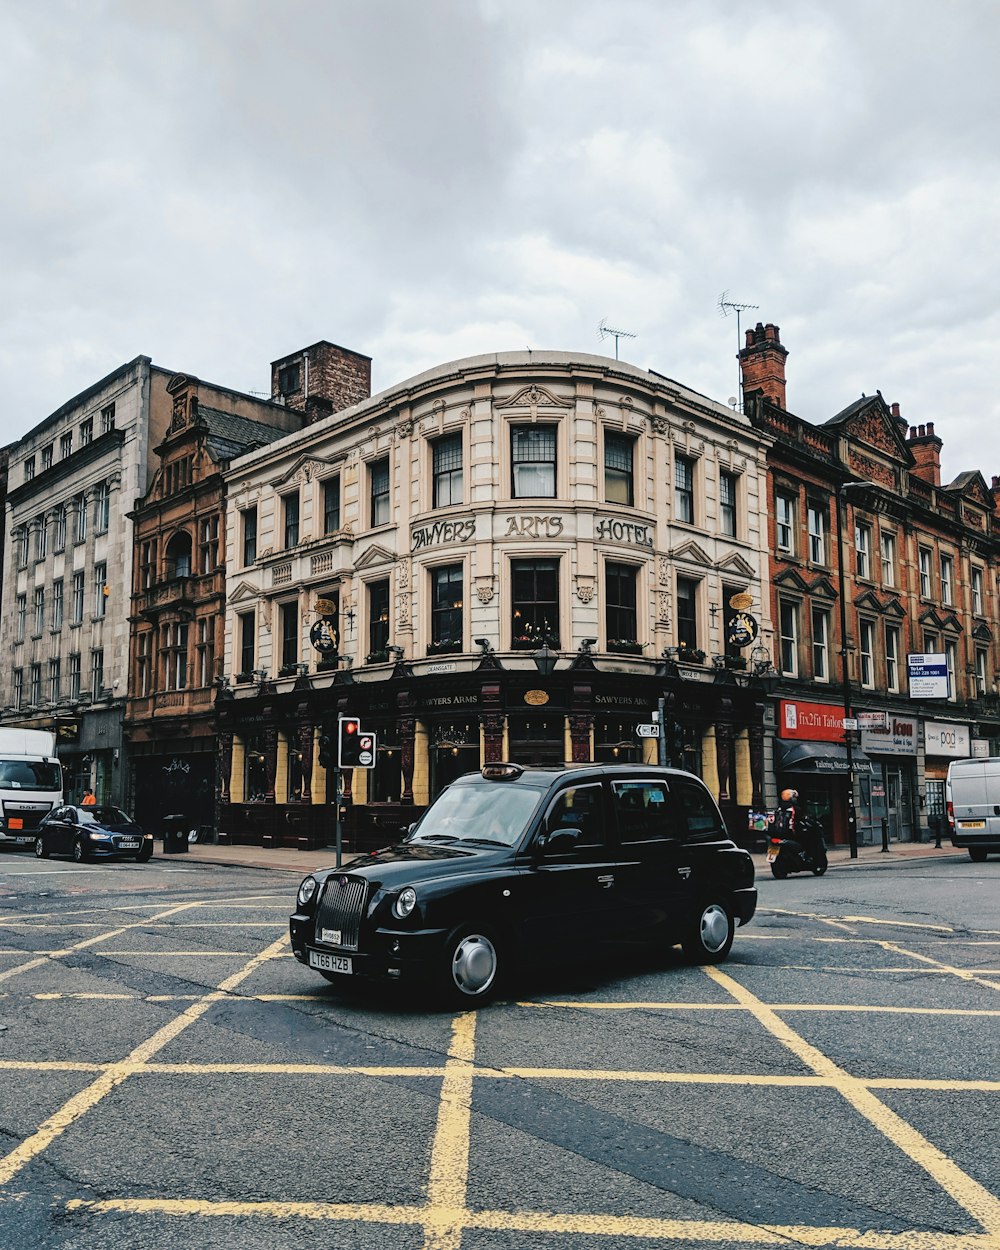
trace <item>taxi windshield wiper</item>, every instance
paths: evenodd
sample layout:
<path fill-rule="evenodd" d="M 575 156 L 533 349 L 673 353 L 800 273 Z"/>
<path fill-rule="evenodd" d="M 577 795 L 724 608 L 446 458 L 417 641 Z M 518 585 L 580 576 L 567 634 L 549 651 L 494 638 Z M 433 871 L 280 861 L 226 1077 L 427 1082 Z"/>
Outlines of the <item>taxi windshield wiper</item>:
<path fill-rule="evenodd" d="M 502 840 L 476 837 L 465 837 L 460 840 L 464 843 L 471 843 L 481 845 L 489 845 L 507 847 L 510 845 Z"/>
<path fill-rule="evenodd" d="M 461 840 L 455 836 L 444 834 L 430 834 L 426 835 L 417 835 L 412 841 L 448 843 L 454 843 Z"/>

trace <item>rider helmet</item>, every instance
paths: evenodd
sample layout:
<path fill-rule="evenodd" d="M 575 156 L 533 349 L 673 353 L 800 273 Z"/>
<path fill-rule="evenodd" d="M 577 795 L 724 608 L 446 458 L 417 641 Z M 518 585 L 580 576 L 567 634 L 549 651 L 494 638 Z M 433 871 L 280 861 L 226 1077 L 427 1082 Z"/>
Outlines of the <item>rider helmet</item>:
<path fill-rule="evenodd" d="M 792 803 L 797 801 L 799 797 L 798 791 L 791 788 L 787 788 L 781 791 L 781 801 L 785 803 Z"/>

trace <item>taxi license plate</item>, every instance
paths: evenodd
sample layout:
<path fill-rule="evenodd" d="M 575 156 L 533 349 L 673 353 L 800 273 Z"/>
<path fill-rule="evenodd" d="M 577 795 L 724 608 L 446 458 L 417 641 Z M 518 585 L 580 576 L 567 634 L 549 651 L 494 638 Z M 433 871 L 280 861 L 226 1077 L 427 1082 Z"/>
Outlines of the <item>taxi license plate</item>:
<path fill-rule="evenodd" d="M 984 829 L 987 823 L 983 820 L 961 820 L 957 822 L 959 828 L 966 829 Z"/>
<path fill-rule="evenodd" d="M 30 836 L 18 836 L 15 840 L 16 844 L 28 844 L 34 842 L 34 838 Z"/>
<path fill-rule="evenodd" d="M 777 858 L 777 854 L 778 854 L 776 850 L 769 850 L 767 853 L 767 859 L 769 863 L 774 862 Z"/>
<path fill-rule="evenodd" d="M 352 958 L 316 951 L 309 951 L 309 965 L 317 969 L 350 975 L 353 971 Z"/>
<path fill-rule="evenodd" d="M 125 850 L 130 850 L 139 849 L 140 844 L 138 840 L 121 840 L 118 844 L 119 848 Z"/>

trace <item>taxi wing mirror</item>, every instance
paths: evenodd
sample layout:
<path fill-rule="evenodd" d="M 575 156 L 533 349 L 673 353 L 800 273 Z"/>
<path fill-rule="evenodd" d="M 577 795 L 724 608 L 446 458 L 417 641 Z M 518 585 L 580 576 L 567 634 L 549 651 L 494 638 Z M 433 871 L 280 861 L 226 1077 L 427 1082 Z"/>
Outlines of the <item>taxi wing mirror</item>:
<path fill-rule="evenodd" d="M 558 827 L 540 836 L 537 846 L 540 853 L 545 854 L 560 854 L 572 851 L 582 837 L 582 829 L 575 827 Z"/>

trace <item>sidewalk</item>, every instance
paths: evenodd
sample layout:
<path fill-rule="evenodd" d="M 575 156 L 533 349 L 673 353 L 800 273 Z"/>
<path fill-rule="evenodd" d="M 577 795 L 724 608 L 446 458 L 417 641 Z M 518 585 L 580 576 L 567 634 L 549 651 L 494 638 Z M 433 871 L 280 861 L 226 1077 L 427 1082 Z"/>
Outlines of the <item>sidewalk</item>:
<path fill-rule="evenodd" d="M 336 857 L 335 847 L 328 847 L 304 852 L 293 848 L 268 848 L 240 845 L 188 844 L 188 852 L 165 854 L 158 839 L 155 844 L 154 859 L 197 865 L 211 865 L 275 870 L 304 876 L 313 869 L 334 866 Z M 830 869 L 897 865 L 917 859 L 933 859 L 956 856 L 966 860 L 967 852 L 951 846 L 950 842 L 945 842 L 940 850 L 935 850 L 933 842 L 894 843 L 883 853 L 880 846 L 859 846 L 857 859 L 851 860 L 848 846 L 838 846 L 827 849 Z M 753 855 L 758 872 L 767 871 L 767 862 L 763 851 Z M 345 852 L 344 861 L 351 857 Z"/>

